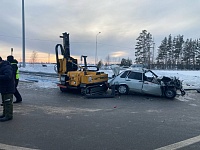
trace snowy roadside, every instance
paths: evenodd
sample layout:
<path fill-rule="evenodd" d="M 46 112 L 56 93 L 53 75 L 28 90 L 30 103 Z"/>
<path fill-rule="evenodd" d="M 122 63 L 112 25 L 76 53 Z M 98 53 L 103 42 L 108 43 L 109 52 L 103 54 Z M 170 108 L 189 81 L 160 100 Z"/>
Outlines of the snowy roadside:
<path fill-rule="evenodd" d="M 187 89 L 190 88 L 200 88 L 200 71 L 187 71 L 171 70 L 153 70 L 157 75 L 164 76 L 173 76 L 177 77 L 181 80 L 183 81 L 183 85 L 184 89 L 187 88 Z"/>
<path fill-rule="evenodd" d="M 191 71 L 183 70 L 185 71 L 177 70 L 152 70 L 159 76 L 175 76 L 179 78 L 179 79 L 183 81 L 183 86 L 188 89 L 191 88 L 200 88 L 200 71 Z M 35 82 L 35 86 L 36 85 L 43 88 L 57 88 L 57 86 L 55 85 L 58 80 L 54 81 L 56 80 L 52 78 L 37 78 L 21 74 L 20 77 L 20 81 L 32 81 L 36 80 L 39 82 Z M 55 73 L 54 66 L 56 65 L 52 64 L 47 64 L 47 67 L 44 67 L 40 64 L 37 64 L 33 65 L 28 65 L 24 68 L 19 68 L 20 71 L 24 71 L 39 72 L 51 73 Z M 109 77 L 112 77 L 113 73 L 112 70 L 101 70 L 99 71 L 107 73 Z"/>

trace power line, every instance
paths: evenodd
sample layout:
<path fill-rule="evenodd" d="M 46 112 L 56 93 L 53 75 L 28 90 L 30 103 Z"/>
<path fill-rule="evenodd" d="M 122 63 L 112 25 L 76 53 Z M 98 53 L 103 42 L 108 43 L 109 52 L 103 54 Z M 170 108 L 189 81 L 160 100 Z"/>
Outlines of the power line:
<path fill-rule="evenodd" d="M 124 48 L 129 49 L 133 49 L 133 46 L 132 48 L 130 47 L 125 47 L 117 45 L 113 45 L 104 43 L 98 43 L 99 45 L 103 45 L 113 47 Z M 59 43 L 61 41 L 51 40 L 39 39 L 25 38 L 27 40 L 44 41 L 45 42 L 55 42 Z M 81 44 L 95 44 L 92 42 L 85 42 L 73 41 L 75 42 L 71 41 L 70 43 Z M 4 37 L 13 38 L 21 39 L 22 37 L 15 36 L 1 35 L 0 36 Z"/>
<path fill-rule="evenodd" d="M 24 39 L 28 40 L 32 40 L 41 41 L 54 42 L 59 42 L 61 41 L 51 40 L 38 39 L 26 38 Z M 12 36 L 4 35 L 0 35 L 0 36 L 4 37 L 13 38 L 21 39 L 23 37 L 17 36 Z M 73 43 L 89 43 L 92 44 L 90 43 L 94 44 L 91 42 L 70 42 Z"/>
<path fill-rule="evenodd" d="M 57 41 L 51 40 L 37 39 L 25 38 L 27 40 L 31 40 L 44 41 L 55 42 L 59 42 Z M 4 37 L 13 38 L 21 39 L 22 37 L 13 36 L 1 35 L 0 36 Z"/>
<path fill-rule="evenodd" d="M 120 46 L 113 45 L 101 43 L 99 43 L 97 44 L 110 46 L 112 47 L 116 47 L 129 49 L 133 49 L 134 48 Z"/>
<path fill-rule="evenodd" d="M 5 35 L 0 35 L 0 36 L 5 37 L 13 38 L 17 38 L 21 39 L 22 37 L 9 36 Z"/>

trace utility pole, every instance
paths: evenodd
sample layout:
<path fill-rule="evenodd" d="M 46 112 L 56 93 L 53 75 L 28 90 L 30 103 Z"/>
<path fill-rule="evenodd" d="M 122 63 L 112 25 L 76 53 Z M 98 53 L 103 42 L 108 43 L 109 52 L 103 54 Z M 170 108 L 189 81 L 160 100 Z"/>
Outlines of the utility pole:
<path fill-rule="evenodd" d="M 48 63 L 50 63 L 50 52 L 48 55 Z"/>
<path fill-rule="evenodd" d="M 102 32 L 98 32 L 96 35 L 96 46 L 95 59 L 95 65 L 97 65 L 98 61 L 97 50 L 97 46 L 98 42 L 97 41 L 97 36 Z"/>
<path fill-rule="evenodd" d="M 155 46 L 155 42 L 153 40 L 153 49 L 152 60 L 152 64 L 154 64 L 154 54 Z"/>
<path fill-rule="evenodd" d="M 25 61 L 25 23 L 24 10 L 24 0 L 22 0 L 22 51 L 23 57 L 22 55 L 23 61 L 23 67 L 25 67 L 26 66 Z"/>

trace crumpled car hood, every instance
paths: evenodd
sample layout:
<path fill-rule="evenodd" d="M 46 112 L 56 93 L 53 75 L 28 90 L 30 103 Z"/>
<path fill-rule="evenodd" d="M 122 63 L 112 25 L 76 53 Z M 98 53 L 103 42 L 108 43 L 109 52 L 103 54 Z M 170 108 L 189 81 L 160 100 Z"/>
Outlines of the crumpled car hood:
<path fill-rule="evenodd" d="M 157 78 L 158 82 L 163 86 L 173 86 L 177 88 L 178 89 L 182 88 L 182 81 L 180 80 L 176 77 L 175 76 L 173 77 L 160 76 L 158 77 Z"/>

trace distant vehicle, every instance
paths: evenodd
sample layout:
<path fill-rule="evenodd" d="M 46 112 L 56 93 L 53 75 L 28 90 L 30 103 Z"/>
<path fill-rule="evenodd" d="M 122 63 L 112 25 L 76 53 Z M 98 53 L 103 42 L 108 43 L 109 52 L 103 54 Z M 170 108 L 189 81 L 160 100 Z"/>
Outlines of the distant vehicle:
<path fill-rule="evenodd" d="M 121 69 L 128 69 L 130 67 L 128 66 L 121 66 Z"/>
<path fill-rule="evenodd" d="M 116 89 L 120 94 L 128 94 L 130 91 L 138 93 L 148 94 L 158 96 L 162 96 L 167 98 L 172 99 L 177 95 L 177 90 L 181 90 L 181 95 L 185 95 L 185 91 L 183 89 L 182 85 L 182 81 L 175 77 L 165 77 L 167 76 L 158 77 L 154 72 L 149 69 L 147 69 L 140 67 L 134 67 L 134 68 L 126 70 L 122 72 L 118 75 L 108 81 L 110 87 L 114 84 Z"/>
<path fill-rule="evenodd" d="M 47 65 L 46 64 L 42 64 L 42 67 L 47 67 Z"/>

